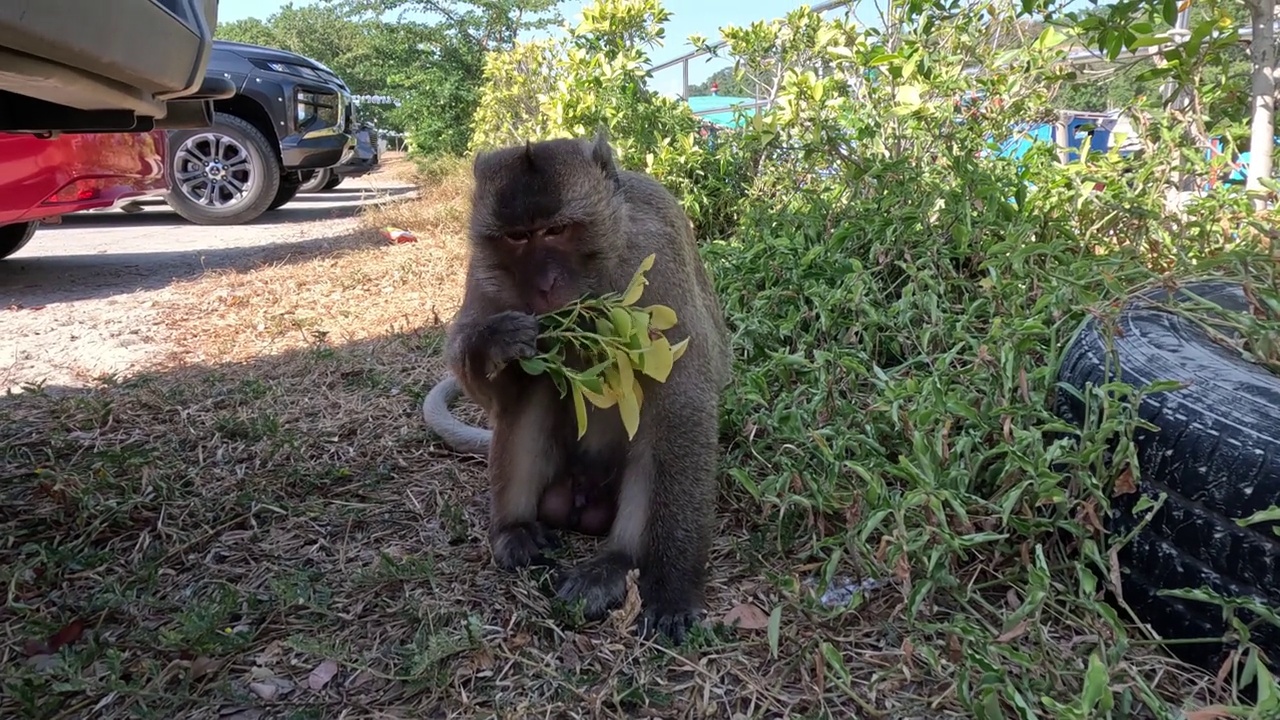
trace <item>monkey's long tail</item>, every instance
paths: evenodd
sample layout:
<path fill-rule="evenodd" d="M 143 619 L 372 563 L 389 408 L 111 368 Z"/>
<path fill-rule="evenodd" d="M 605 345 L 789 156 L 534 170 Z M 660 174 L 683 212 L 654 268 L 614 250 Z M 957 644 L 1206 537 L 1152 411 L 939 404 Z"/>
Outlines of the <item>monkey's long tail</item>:
<path fill-rule="evenodd" d="M 463 391 L 453 374 L 447 374 L 431 390 L 424 399 L 422 407 L 423 418 L 428 427 L 441 437 L 447 445 L 456 451 L 470 454 L 487 455 L 492 433 L 489 429 L 467 425 L 456 418 L 450 410 L 449 406 Z"/>

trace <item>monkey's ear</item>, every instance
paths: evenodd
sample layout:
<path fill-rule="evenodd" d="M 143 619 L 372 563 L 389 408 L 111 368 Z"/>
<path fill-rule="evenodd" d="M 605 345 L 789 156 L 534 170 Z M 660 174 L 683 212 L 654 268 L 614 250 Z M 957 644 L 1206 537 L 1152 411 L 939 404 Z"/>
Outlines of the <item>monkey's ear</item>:
<path fill-rule="evenodd" d="M 618 173 L 615 162 L 612 149 L 609 143 L 607 130 L 603 124 L 598 127 L 591 150 L 591 159 L 604 173 L 607 178 L 615 183 L 619 182 Z"/>

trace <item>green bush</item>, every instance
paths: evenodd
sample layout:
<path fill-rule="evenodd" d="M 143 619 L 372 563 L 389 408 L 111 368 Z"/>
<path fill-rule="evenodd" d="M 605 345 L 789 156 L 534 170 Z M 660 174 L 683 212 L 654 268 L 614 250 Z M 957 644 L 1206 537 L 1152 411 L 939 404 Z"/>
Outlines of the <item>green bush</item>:
<path fill-rule="evenodd" d="M 1258 218 L 1239 194 L 1224 188 L 1175 210 L 1168 190 L 1179 178 L 1210 173 L 1198 152 L 1169 153 L 1186 135 L 1174 116 L 1155 109 L 1133 113 L 1145 151 L 1127 160 L 1114 153 L 1063 164 L 1052 148 L 1038 148 L 1016 161 L 994 156 L 992 140 L 1009 139 L 1016 124 L 1052 117 L 1051 90 L 1061 77 L 1062 36 L 1051 28 L 1014 49 L 992 50 L 1020 18 L 1008 3 L 895 3 L 893 34 L 797 9 L 781 21 L 724 29 L 727 55 L 756 74 L 781 66 L 775 104 L 741 129 L 702 139 L 687 108 L 644 91 L 643 47 L 659 37 L 666 14 L 655 0 L 610 0 L 592 4 L 564 47 L 526 45 L 490 58 L 474 140 L 479 146 L 590 132 L 597 122 L 609 126 L 625 165 L 650 171 L 681 197 L 696 223 L 734 334 L 737 379 L 729 389 L 724 416 L 730 498 L 750 505 L 772 546 L 760 552 L 783 593 L 804 595 L 790 577 L 798 564 L 817 564 L 822 576 L 893 577 L 905 595 L 898 623 L 914 644 L 923 674 L 956 681 L 955 698 L 974 717 L 1096 717 L 1142 706 L 1167 717 L 1182 699 L 1167 697 L 1131 660 L 1141 644 L 1127 618 L 1099 598 L 1112 576 L 1110 553 L 1120 539 L 1106 536 L 1101 525 L 1118 474 L 1140 471 L 1130 442 L 1142 388 L 1093 388 L 1088 399 L 1099 421 L 1083 429 L 1068 427 L 1049 411 L 1058 357 L 1087 312 L 1105 313 L 1139 285 L 1204 272 L 1244 275 L 1249 264 L 1273 268 Z M 1256 324 L 1253 348 L 1275 347 L 1273 319 Z"/>

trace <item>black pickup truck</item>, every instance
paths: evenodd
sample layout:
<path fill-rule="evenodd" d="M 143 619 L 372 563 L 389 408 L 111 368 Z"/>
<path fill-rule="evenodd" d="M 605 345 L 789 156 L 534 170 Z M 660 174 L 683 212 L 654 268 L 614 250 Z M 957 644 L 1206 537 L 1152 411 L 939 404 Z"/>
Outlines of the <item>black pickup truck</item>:
<path fill-rule="evenodd" d="M 208 78 L 220 77 L 231 81 L 237 89 L 233 96 L 215 101 L 212 127 L 176 130 L 169 133 L 170 172 L 168 204 L 185 219 L 203 225 L 245 224 L 292 199 L 312 172 L 343 164 L 355 151 L 354 105 L 345 82 L 325 66 L 301 55 L 267 47 L 215 39 L 206 72 Z"/>

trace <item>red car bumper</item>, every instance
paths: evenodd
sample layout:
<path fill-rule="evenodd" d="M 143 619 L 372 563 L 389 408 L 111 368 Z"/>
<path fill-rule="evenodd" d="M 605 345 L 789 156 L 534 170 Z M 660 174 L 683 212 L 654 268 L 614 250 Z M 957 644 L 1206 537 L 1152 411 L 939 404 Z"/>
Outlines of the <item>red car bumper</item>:
<path fill-rule="evenodd" d="M 167 189 L 167 137 L 164 131 L 158 130 L 144 133 L 65 134 L 46 140 L 30 135 L 0 133 L 0 225 L 36 220 L 86 210 L 106 208 L 138 198 L 163 194 Z"/>

